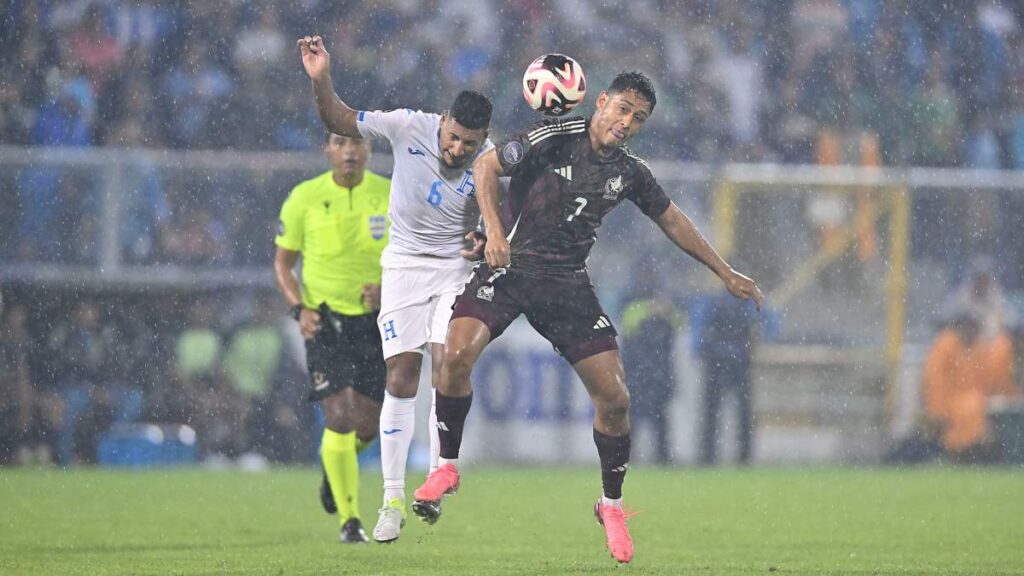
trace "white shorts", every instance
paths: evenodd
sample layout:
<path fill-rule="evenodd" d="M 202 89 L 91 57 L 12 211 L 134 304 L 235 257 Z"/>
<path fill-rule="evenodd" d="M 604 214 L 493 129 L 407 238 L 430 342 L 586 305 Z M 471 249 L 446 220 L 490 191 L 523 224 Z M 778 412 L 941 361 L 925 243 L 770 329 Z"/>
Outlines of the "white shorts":
<path fill-rule="evenodd" d="M 381 336 L 384 359 L 409 351 L 424 353 L 428 343 L 444 343 L 455 299 L 463 290 L 474 264 L 460 257 L 456 259 L 391 253 L 387 248 L 381 258 L 383 268 L 381 298 L 381 308 L 378 318 L 378 326 Z"/>

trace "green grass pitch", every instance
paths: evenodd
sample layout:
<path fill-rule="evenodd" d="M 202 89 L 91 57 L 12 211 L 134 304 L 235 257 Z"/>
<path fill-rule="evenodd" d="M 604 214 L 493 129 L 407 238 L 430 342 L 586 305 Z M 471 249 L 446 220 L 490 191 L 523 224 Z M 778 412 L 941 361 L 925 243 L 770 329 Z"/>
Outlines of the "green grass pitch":
<path fill-rule="evenodd" d="M 617 567 L 604 548 L 603 536 L 590 511 L 599 490 L 599 475 L 595 470 L 467 469 L 460 493 L 446 501 L 442 520 L 431 528 L 412 517 L 395 545 L 346 546 L 336 543 L 337 521 L 321 512 L 317 501 L 318 470 L 306 469 L 254 473 L 175 470 L 140 472 L 101 470 L 0 470 L 0 575 L 179 575 L 192 574 L 285 575 L 563 575 L 567 574 L 826 575 L 1024 575 L 1024 469 L 977 470 L 934 468 L 918 470 L 828 469 L 664 470 L 638 467 L 627 476 L 626 503 L 641 512 L 630 521 L 637 551 L 632 565 Z M 370 532 L 380 497 L 379 474 L 363 473 L 362 514 Z M 409 479 L 409 492 L 423 477 L 418 473 Z"/>

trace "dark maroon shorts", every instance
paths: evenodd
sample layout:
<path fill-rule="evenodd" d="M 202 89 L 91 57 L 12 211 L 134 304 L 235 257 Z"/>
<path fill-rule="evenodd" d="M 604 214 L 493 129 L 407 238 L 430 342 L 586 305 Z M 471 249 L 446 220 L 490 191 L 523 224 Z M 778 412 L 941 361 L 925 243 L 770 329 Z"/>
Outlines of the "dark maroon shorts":
<path fill-rule="evenodd" d="M 602 309 L 586 271 L 581 271 L 565 276 L 544 276 L 526 275 L 509 268 L 506 272 L 492 271 L 487 264 L 479 264 L 464 291 L 456 300 L 452 318 L 469 317 L 482 321 L 490 330 L 491 340 L 496 339 L 520 314 L 524 314 L 532 326 L 554 346 L 555 350 L 573 364 L 598 353 L 617 349 L 616 330 Z"/>

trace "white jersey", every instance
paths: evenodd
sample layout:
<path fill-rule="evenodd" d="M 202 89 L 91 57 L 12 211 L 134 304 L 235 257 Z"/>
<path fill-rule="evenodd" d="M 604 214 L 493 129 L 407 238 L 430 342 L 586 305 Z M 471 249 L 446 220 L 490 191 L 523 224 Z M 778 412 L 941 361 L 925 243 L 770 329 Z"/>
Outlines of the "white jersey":
<path fill-rule="evenodd" d="M 391 222 L 389 251 L 400 254 L 439 256 L 449 258 L 459 258 L 465 234 L 476 227 L 479 215 L 471 169 L 475 157 L 459 168 L 449 168 L 442 162 L 439 144 L 440 115 L 407 109 L 399 109 L 391 111 L 359 111 L 356 125 L 364 137 L 386 138 L 390 141 L 394 157 L 389 213 Z M 481 146 L 477 156 L 493 148 L 493 144 L 488 140 Z"/>

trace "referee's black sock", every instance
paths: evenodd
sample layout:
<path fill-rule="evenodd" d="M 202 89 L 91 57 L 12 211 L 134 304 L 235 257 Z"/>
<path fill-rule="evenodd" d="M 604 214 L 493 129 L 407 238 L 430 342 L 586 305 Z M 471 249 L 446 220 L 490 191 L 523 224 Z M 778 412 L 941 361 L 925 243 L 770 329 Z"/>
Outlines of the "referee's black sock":
<path fill-rule="evenodd" d="M 464 397 L 452 397 L 444 396 L 438 389 L 435 393 L 435 407 L 440 447 L 439 457 L 446 459 L 458 459 L 461 444 L 464 424 L 472 403 L 472 393 Z"/>
<path fill-rule="evenodd" d="M 612 436 L 604 434 L 594 428 L 593 435 L 601 463 L 603 488 L 605 497 L 611 499 L 618 499 L 622 497 L 622 486 L 628 466 L 631 444 L 630 432 L 620 436 Z"/>

